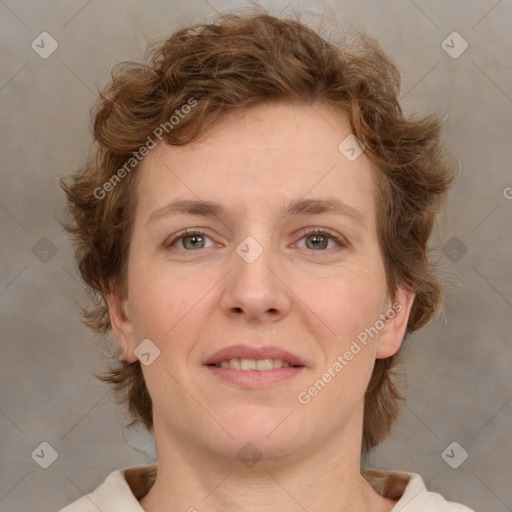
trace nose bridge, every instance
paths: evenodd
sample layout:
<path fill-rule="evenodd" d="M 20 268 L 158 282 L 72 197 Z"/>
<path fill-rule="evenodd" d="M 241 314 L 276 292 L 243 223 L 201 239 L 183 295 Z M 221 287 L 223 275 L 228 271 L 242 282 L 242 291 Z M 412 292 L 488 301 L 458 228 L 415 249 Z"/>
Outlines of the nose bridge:
<path fill-rule="evenodd" d="M 270 235 L 267 233 L 254 236 L 250 235 L 243 239 L 238 245 L 235 250 L 234 261 L 236 282 L 245 283 L 252 288 L 253 294 L 259 289 L 259 293 L 268 292 L 268 288 L 274 288 L 272 281 L 274 274 L 270 272 L 269 267 L 275 266 L 276 256 L 273 252 Z"/>
<path fill-rule="evenodd" d="M 251 317 L 256 317 L 267 314 L 268 312 L 285 314 L 288 308 L 286 289 L 278 277 L 279 259 L 279 254 L 275 253 L 271 243 L 271 234 L 262 232 L 261 234 L 247 236 L 236 247 L 232 259 L 233 265 L 228 284 L 224 294 L 224 301 L 223 306 L 226 311 L 233 311 L 242 312 Z"/>

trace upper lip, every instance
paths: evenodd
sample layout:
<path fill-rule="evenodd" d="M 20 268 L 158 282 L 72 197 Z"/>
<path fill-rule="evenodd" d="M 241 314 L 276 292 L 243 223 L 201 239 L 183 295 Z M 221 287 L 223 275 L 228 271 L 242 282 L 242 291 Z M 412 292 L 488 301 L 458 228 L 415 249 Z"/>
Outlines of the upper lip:
<path fill-rule="evenodd" d="M 220 362 L 236 358 L 241 359 L 261 360 L 264 359 L 280 359 L 288 362 L 294 366 L 305 366 L 304 362 L 297 356 L 287 351 L 275 346 L 265 346 L 257 347 L 241 345 L 235 345 L 217 351 L 204 362 L 205 365 L 219 364 Z"/>

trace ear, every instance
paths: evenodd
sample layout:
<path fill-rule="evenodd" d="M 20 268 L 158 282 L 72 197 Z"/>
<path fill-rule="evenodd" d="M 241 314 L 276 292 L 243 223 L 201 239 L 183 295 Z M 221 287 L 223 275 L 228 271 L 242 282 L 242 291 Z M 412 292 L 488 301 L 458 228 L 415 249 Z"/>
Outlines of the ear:
<path fill-rule="evenodd" d="M 111 280 L 103 289 L 103 295 L 108 305 L 111 324 L 114 335 L 120 346 L 121 351 L 121 355 L 119 359 L 123 359 L 130 363 L 138 360 L 133 351 L 135 347 L 134 343 L 133 324 L 129 312 L 129 307 L 128 298 L 124 296 Z"/>
<path fill-rule="evenodd" d="M 385 324 L 379 335 L 376 356 L 377 360 L 389 357 L 395 354 L 399 349 L 404 337 L 410 313 L 415 296 L 413 292 L 401 286 L 400 286 L 389 302 L 385 314 L 387 318 L 384 322 Z"/>

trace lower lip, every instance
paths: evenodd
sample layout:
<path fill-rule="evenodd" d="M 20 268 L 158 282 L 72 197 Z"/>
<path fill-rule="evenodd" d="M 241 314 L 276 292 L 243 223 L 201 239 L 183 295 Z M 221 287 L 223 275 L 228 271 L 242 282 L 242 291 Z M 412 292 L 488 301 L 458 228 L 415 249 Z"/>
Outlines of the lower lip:
<path fill-rule="evenodd" d="M 225 368 L 214 366 L 206 366 L 215 376 L 225 381 L 247 389 L 255 389 L 268 387 L 276 383 L 292 379 L 303 371 L 306 367 L 285 367 L 268 370 L 238 370 L 231 368 Z"/>

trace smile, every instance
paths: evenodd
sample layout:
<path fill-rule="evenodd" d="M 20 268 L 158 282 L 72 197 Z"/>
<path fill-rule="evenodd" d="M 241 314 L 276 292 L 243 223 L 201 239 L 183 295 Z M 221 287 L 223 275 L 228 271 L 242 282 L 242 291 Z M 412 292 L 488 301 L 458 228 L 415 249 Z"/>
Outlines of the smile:
<path fill-rule="evenodd" d="M 290 362 L 279 359 L 272 359 L 268 358 L 264 359 L 257 359 L 233 358 L 228 360 L 224 360 L 212 366 L 223 368 L 231 368 L 236 370 L 247 371 L 252 370 L 263 371 L 294 366 L 290 364 Z"/>
<path fill-rule="evenodd" d="M 277 346 L 255 346 L 257 342 L 253 340 L 253 345 L 235 345 L 223 348 L 205 359 L 203 364 L 213 377 L 236 387 L 255 390 L 268 388 L 281 382 L 286 382 L 307 370 L 308 363 L 296 355 Z"/>

